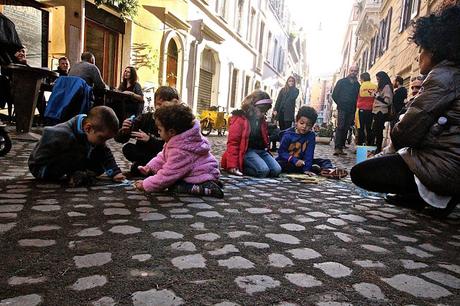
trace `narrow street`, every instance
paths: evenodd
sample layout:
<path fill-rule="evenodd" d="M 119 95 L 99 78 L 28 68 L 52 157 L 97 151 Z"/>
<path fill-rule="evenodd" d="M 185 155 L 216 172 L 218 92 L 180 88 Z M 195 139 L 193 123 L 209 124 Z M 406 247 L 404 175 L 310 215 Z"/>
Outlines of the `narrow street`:
<path fill-rule="evenodd" d="M 111 186 L 109 181 L 101 180 L 96 187 L 71 189 L 64 186 L 36 182 L 27 171 L 27 158 L 34 143 L 15 142 L 13 149 L 0 163 L 0 241 L 2 257 L 0 268 L 0 305 L 261 305 L 458 305 L 460 301 L 460 208 L 446 220 L 436 220 L 423 213 L 388 205 L 378 196 L 365 196 L 347 179 L 341 181 L 323 180 L 316 184 L 307 184 L 291 178 L 261 179 L 223 175 L 226 197 L 222 199 L 156 194 L 144 195 L 129 187 Z M 330 158 L 340 166 L 350 169 L 355 156 L 350 153 L 339 161 L 331 155 L 332 146 L 318 145 L 316 155 Z M 225 137 L 210 136 L 214 152 L 219 158 L 225 148 Z M 122 168 L 127 171 L 129 165 L 120 153 L 120 146 L 111 141 L 111 145 Z"/>

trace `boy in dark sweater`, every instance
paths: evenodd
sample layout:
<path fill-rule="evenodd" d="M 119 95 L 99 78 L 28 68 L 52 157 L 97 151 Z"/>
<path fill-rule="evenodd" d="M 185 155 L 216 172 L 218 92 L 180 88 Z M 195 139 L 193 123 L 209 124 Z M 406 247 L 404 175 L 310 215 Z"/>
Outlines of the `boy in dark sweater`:
<path fill-rule="evenodd" d="M 311 130 L 317 119 L 317 113 L 312 107 L 302 106 L 299 110 L 296 116 L 295 127 L 290 128 L 283 132 L 280 146 L 278 150 L 278 156 L 276 159 L 282 168 L 282 172 L 293 173 L 304 173 L 311 176 L 318 174 L 328 177 L 332 177 L 337 178 L 345 176 L 344 170 L 335 169 L 329 159 L 314 159 L 314 153 L 316 142 L 316 134 Z"/>
<path fill-rule="evenodd" d="M 127 119 L 123 121 L 122 128 L 120 129 L 115 137 L 115 141 L 122 143 L 128 142 L 130 138 L 136 138 L 136 144 L 128 143 L 124 145 L 122 151 L 124 156 L 133 163 L 131 167 L 131 173 L 134 175 L 140 175 L 137 169 L 140 166 L 145 165 L 163 149 L 164 142 L 160 137 L 157 128 L 155 124 L 154 113 L 144 113 L 133 119 Z M 179 102 L 179 96 L 176 89 L 168 86 L 160 86 L 155 92 L 154 97 L 155 109 L 161 108 L 162 104 L 168 101 L 175 103 Z"/>
<path fill-rule="evenodd" d="M 125 179 L 110 150 L 104 142 L 114 137 L 118 129 L 118 120 L 113 110 L 105 106 L 99 106 L 91 109 L 87 115 L 78 115 L 66 122 L 50 127 L 45 127 L 42 137 L 33 150 L 28 161 L 30 171 L 37 179 L 52 180 L 61 180 L 67 178 L 71 186 L 78 186 L 90 184 L 95 177 L 105 173 L 115 181 L 121 181 Z"/>

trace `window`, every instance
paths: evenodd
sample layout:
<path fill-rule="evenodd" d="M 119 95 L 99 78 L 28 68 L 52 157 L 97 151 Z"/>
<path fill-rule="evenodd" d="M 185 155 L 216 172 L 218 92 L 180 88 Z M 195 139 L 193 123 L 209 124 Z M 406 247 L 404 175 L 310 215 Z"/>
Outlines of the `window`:
<path fill-rule="evenodd" d="M 263 46 L 264 30 L 265 26 L 264 22 L 261 22 L 259 34 L 259 45 L 258 50 L 261 55 L 263 51 Z"/>
<path fill-rule="evenodd" d="M 392 8 L 390 8 L 387 15 L 386 20 L 386 31 L 384 47 L 384 51 L 386 51 L 389 47 L 390 38 L 391 28 L 392 12 Z"/>
<path fill-rule="evenodd" d="M 412 2 L 410 16 L 411 19 L 415 18 L 418 14 L 419 13 L 420 1 L 421 0 L 412 0 Z"/>
<path fill-rule="evenodd" d="M 234 108 L 236 104 L 236 92 L 238 76 L 238 69 L 233 69 L 232 78 L 231 92 L 230 101 L 230 107 Z"/>
<path fill-rule="evenodd" d="M 270 62 L 270 57 L 269 59 L 271 45 L 272 35 L 271 31 L 270 33 L 269 31 L 267 43 L 267 47 L 265 56 L 267 61 Z"/>
<path fill-rule="evenodd" d="M 277 68 L 278 72 L 281 72 L 283 68 L 284 64 L 284 49 L 283 51 L 280 47 L 279 50 L 280 48 L 278 55 L 278 63 Z"/>
<path fill-rule="evenodd" d="M 369 51 L 367 48 L 363 53 L 362 59 L 362 63 L 363 69 L 362 67 L 362 72 L 366 72 L 367 71 L 369 67 L 368 64 Z"/>
<path fill-rule="evenodd" d="M 255 16 L 255 10 L 251 9 L 250 17 L 249 21 L 249 25 L 248 40 L 251 45 L 253 45 L 254 41 L 254 24 L 256 19 Z"/>
<path fill-rule="evenodd" d="M 249 91 L 250 76 L 246 76 L 245 79 L 244 95 L 246 97 L 248 95 Z"/>
<path fill-rule="evenodd" d="M 277 52 L 278 48 L 278 43 L 277 39 L 275 39 L 274 43 L 273 58 L 272 56 L 273 60 L 272 63 L 275 68 L 277 63 L 277 61 L 276 61 L 277 59 L 277 55 L 276 57 L 278 50 Z"/>
<path fill-rule="evenodd" d="M 409 25 L 411 20 L 417 16 L 419 12 L 420 4 L 420 0 L 402 0 L 401 16 L 400 23 L 399 32 L 401 32 L 405 30 Z"/>
<path fill-rule="evenodd" d="M 238 4 L 236 20 L 237 24 L 237 31 L 240 35 L 241 33 L 242 24 L 243 8 L 244 0 L 238 0 Z"/>

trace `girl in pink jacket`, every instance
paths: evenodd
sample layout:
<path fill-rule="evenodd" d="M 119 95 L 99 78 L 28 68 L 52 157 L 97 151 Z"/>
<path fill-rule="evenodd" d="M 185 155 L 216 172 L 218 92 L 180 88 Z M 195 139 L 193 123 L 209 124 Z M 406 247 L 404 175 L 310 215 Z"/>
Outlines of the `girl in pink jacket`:
<path fill-rule="evenodd" d="M 155 112 L 155 120 L 160 136 L 166 142 L 162 151 L 146 165 L 138 168 L 141 173 L 150 176 L 143 180 L 135 181 L 135 187 L 139 190 L 143 190 L 149 192 L 154 192 L 161 191 L 167 188 L 171 191 L 178 193 L 184 193 L 217 197 L 221 199 L 224 195 L 218 181 L 220 174 L 218 167 L 218 163 L 214 156 L 210 153 L 210 145 L 207 139 L 203 137 L 200 132 L 200 122 L 196 120 L 189 107 L 181 104 L 163 106 Z"/>

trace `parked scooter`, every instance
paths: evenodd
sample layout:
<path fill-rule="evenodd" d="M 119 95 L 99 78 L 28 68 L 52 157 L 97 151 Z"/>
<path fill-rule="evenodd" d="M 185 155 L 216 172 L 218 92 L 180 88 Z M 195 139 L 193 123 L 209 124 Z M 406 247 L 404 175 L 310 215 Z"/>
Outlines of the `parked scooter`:
<path fill-rule="evenodd" d="M 0 121 L 0 156 L 3 156 L 7 154 L 11 149 L 12 145 L 11 140 L 5 128 L 7 126 Z"/>

